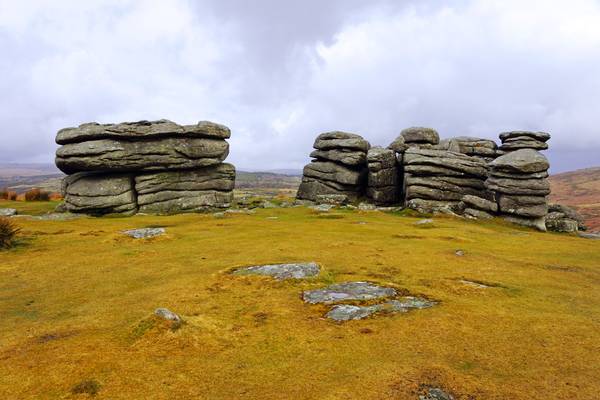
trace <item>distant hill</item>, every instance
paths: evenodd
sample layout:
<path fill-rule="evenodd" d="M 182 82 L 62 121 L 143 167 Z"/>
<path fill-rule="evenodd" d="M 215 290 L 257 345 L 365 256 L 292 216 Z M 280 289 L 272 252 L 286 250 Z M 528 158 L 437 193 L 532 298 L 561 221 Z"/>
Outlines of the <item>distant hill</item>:
<path fill-rule="evenodd" d="M 551 188 L 552 192 L 550 198 L 552 202 L 568 205 L 573 207 L 579 211 L 586 219 L 586 225 L 593 231 L 600 231 L 600 167 L 591 168 L 558 174 L 550 177 Z"/>
<path fill-rule="evenodd" d="M 282 189 L 297 189 L 301 181 L 301 176 L 284 174 L 272 172 L 255 172 L 237 171 L 236 178 L 236 188 L 240 189 L 259 188 Z"/>

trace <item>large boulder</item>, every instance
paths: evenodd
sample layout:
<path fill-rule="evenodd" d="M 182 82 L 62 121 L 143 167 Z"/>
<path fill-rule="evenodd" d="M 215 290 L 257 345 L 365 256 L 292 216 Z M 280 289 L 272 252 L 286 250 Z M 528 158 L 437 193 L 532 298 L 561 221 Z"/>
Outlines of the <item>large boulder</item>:
<path fill-rule="evenodd" d="M 413 127 L 402 130 L 400 134 L 404 139 L 404 143 L 409 143 L 430 144 L 435 145 L 439 143 L 439 134 L 435 129 L 423 127 Z"/>
<path fill-rule="evenodd" d="M 303 176 L 314 178 L 321 180 L 330 181 L 345 185 L 360 185 L 364 183 L 366 171 L 359 169 L 353 169 L 337 163 L 324 161 L 314 161 L 304 167 Z"/>
<path fill-rule="evenodd" d="M 348 201 L 352 202 L 357 200 L 361 194 L 361 189 L 354 185 L 343 185 L 333 181 L 321 180 L 305 176 L 304 176 L 298 190 L 296 197 L 301 200 L 318 201 L 324 196 L 342 196 Z"/>
<path fill-rule="evenodd" d="M 204 138 L 173 138 L 169 137 L 132 142 L 123 140 L 103 139 L 63 145 L 56 151 L 56 166 L 67 174 L 84 171 L 110 171 L 115 172 L 146 171 L 170 169 L 190 169 L 219 164 L 228 156 L 229 146 L 225 140 Z"/>
<path fill-rule="evenodd" d="M 226 126 L 207 121 L 202 121 L 194 125 L 188 125 L 182 126 L 165 119 L 156 121 L 147 121 L 129 122 L 114 124 L 85 123 L 76 128 L 64 128 L 59 131 L 56 138 L 56 143 L 61 145 L 103 139 L 109 139 L 142 140 L 168 137 L 189 138 L 208 138 L 225 139 L 230 137 L 230 130 Z"/>
<path fill-rule="evenodd" d="M 133 176 L 129 174 L 112 174 L 108 175 L 93 173 L 77 173 L 63 179 L 63 186 L 64 206 L 65 210 L 69 212 L 90 214 L 94 215 L 117 214 L 134 214 L 137 210 L 137 204 Z"/>
<path fill-rule="evenodd" d="M 491 169 L 493 174 L 497 171 L 502 172 L 506 172 L 514 174 L 529 174 L 533 173 L 546 172 L 549 167 L 549 163 L 546 157 L 534 150 L 530 149 L 523 149 L 508 153 L 495 159 L 490 164 Z"/>
<path fill-rule="evenodd" d="M 195 170 L 176 171 L 142 174 L 135 177 L 135 187 L 138 197 L 139 211 L 145 213 L 166 214 L 184 212 L 200 212 L 229 207 L 233 199 L 233 192 L 235 177 L 235 169 L 233 165 L 224 163 L 216 166 L 207 167 Z"/>
<path fill-rule="evenodd" d="M 313 147 L 318 150 L 344 149 L 361 151 L 366 153 L 369 150 L 370 146 L 369 142 L 364 139 L 359 135 L 356 134 L 338 131 L 328 132 L 319 135 L 315 141 Z"/>
<path fill-rule="evenodd" d="M 504 142 L 511 139 L 522 137 L 527 137 L 544 143 L 548 141 L 552 136 L 548 133 L 544 132 L 522 131 L 510 131 L 508 132 L 504 132 L 499 135 L 500 139 Z"/>
<path fill-rule="evenodd" d="M 310 157 L 318 159 L 332 161 L 341 163 L 346 165 L 355 166 L 364 165 L 366 162 L 366 153 L 363 151 L 343 149 L 335 149 L 331 150 L 315 150 L 311 152 Z"/>

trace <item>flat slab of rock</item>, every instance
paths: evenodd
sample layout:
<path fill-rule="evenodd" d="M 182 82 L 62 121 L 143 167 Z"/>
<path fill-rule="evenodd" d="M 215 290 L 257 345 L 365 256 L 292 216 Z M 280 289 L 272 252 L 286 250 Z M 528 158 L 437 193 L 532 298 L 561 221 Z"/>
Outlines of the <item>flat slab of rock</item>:
<path fill-rule="evenodd" d="M 143 239 L 150 238 L 162 235 L 166 232 L 165 228 L 158 227 L 160 228 L 143 228 L 124 231 L 122 233 L 126 235 L 136 239 Z"/>
<path fill-rule="evenodd" d="M 150 121 L 127 122 L 115 124 L 85 123 L 76 128 L 65 128 L 60 130 L 57 134 L 56 143 L 60 145 L 102 139 L 123 139 L 132 140 L 149 138 L 176 137 L 184 138 L 189 137 L 214 138 L 223 139 L 229 138 L 231 133 L 228 127 L 208 121 L 203 121 L 199 122 L 195 125 L 186 125 L 182 126 L 168 120 L 164 120 Z"/>
<path fill-rule="evenodd" d="M 301 279 L 315 276 L 319 274 L 320 268 L 318 264 L 314 262 L 307 263 L 298 263 L 278 264 L 255 266 L 248 267 L 239 269 L 233 272 L 235 275 L 256 275 L 271 276 L 278 280 L 297 279 Z"/>
<path fill-rule="evenodd" d="M 412 127 L 402 130 L 401 135 L 404 139 L 405 143 L 426 143 L 435 145 L 439 143 L 439 135 L 437 131 L 431 128 L 421 127 Z"/>
<path fill-rule="evenodd" d="M 224 139 L 202 138 L 177 138 L 168 137 L 149 139 L 142 141 L 132 141 L 108 139 L 93 140 L 79 143 L 71 143 L 61 146 L 56 153 L 56 166 L 67 174 L 84 171 L 111 171 L 118 172 L 141 171 L 150 171 L 170 169 L 190 169 L 219 164 L 226 158 L 229 152 L 229 145 Z"/>
<path fill-rule="evenodd" d="M 578 236 L 582 238 L 596 240 L 600 240 L 600 233 L 590 233 L 578 232 Z"/>
<path fill-rule="evenodd" d="M 181 317 L 177 314 L 173 312 L 166 308 L 157 308 L 154 313 L 154 314 L 160 318 L 171 321 L 177 322 L 181 322 Z"/>
<path fill-rule="evenodd" d="M 548 133 L 544 132 L 522 131 L 511 131 L 509 132 L 504 132 L 499 135 L 500 139 L 504 142 L 508 140 L 520 137 L 527 137 L 539 141 L 543 142 L 547 142 L 552 136 Z"/>
<path fill-rule="evenodd" d="M 17 215 L 17 210 L 12 208 L 0 208 L 0 216 L 12 216 Z"/>
<path fill-rule="evenodd" d="M 313 147 L 318 150 L 344 149 L 361 151 L 366 153 L 370 147 L 369 142 L 359 135 L 351 133 L 338 131 L 331 132 L 327 132 L 319 135 L 315 141 Z"/>
<path fill-rule="evenodd" d="M 393 300 L 384 303 L 366 306 L 344 305 L 335 305 L 326 315 L 327 318 L 337 321 L 346 321 L 363 319 L 378 313 L 402 313 L 410 311 L 412 309 L 422 309 L 432 307 L 436 303 L 422 298 L 408 296 L 398 300 Z"/>
<path fill-rule="evenodd" d="M 441 389 L 437 388 L 431 388 L 427 389 L 427 393 L 424 395 L 419 395 L 419 400 L 454 400 L 454 397 Z"/>
<path fill-rule="evenodd" d="M 372 283 L 359 281 L 360 282 L 348 282 L 331 285 L 325 288 L 307 291 L 303 292 L 303 300 L 308 303 L 313 304 L 329 304 L 347 301 L 362 300 L 371 300 L 396 296 L 397 292 L 394 288 L 380 286 Z"/>
<path fill-rule="evenodd" d="M 63 179 L 64 208 L 69 212 L 90 214 L 94 215 L 117 214 L 132 214 L 137 211 L 137 207 L 134 189 L 134 181 L 132 176 L 128 174 L 108 174 L 108 175 L 89 173 L 76 173 Z"/>
<path fill-rule="evenodd" d="M 530 149 L 522 149 L 520 150 L 514 151 L 499 157 L 490 163 L 490 165 L 492 172 L 497 171 L 519 174 L 528 174 L 548 171 L 549 163 L 546 157 L 537 151 Z"/>

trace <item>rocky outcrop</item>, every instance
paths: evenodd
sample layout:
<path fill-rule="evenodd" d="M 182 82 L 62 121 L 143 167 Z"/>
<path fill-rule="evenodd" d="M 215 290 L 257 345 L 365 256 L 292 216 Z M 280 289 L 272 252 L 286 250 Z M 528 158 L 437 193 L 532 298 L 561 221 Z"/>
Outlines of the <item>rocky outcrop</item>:
<path fill-rule="evenodd" d="M 545 176 L 549 167 L 547 159 L 540 153 L 531 149 L 520 149 L 502 156 L 490 163 L 490 170 L 486 185 L 487 189 L 495 193 L 497 201 L 499 213 L 505 216 L 509 221 L 528 226 L 535 227 L 540 230 L 546 231 L 545 218 L 548 212 L 547 197 L 550 193 L 550 186 Z"/>
<path fill-rule="evenodd" d="M 514 151 L 523 149 L 540 150 L 544 150 L 548 149 L 548 145 L 546 142 L 551 138 L 550 134 L 543 132 L 519 131 L 503 132 L 499 136 L 501 140 L 502 144 L 499 149 L 504 152 Z"/>
<path fill-rule="evenodd" d="M 62 145 L 56 152 L 56 165 L 69 176 L 63 180 L 63 191 L 66 211 L 96 215 L 146 213 L 169 213 L 203 211 L 230 206 L 235 178 L 235 170 L 232 164 L 222 164 L 228 153 L 228 143 L 224 140 L 230 137 L 230 130 L 222 125 L 204 121 L 194 125 L 182 126 L 166 120 L 113 124 L 84 123 L 77 128 L 67 128 L 58 132 L 56 142 Z"/>
<path fill-rule="evenodd" d="M 337 131 L 320 134 L 316 139 L 313 146 L 316 150 L 311 153 L 311 157 L 315 158 L 312 162 L 304 167 L 303 178 L 297 194 L 297 199 L 304 200 L 317 201 L 317 197 L 321 200 L 323 195 L 341 195 L 354 202 L 364 193 L 367 174 L 367 166 L 366 159 L 370 144 L 360 136 L 355 134 Z"/>
<path fill-rule="evenodd" d="M 404 155 L 404 190 L 407 206 L 420 211 L 433 212 L 446 212 L 451 211 L 457 207 L 465 195 L 484 197 L 485 189 L 484 181 L 487 175 L 487 170 L 485 162 L 478 158 L 450 151 L 409 148 Z"/>
<path fill-rule="evenodd" d="M 385 149 L 381 147 L 372 147 L 367 154 L 368 171 L 367 188 L 367 197 L 372 200 L 374 204 L 383 206 L 397 203 L 399 187 L 398 186 L 398 173 L 396 165 L 396 156 L 394 151 L 389 149 Z"/>
<path fill-rule="evenodd" d="M 563 232 L 574 232 L 587 230 L 583 217 L 572 208 L 564 205 L 556 204 L 550 204 L 548 207 L 548 213 L 546 216 L 546 227 L 548 231 Z"/>

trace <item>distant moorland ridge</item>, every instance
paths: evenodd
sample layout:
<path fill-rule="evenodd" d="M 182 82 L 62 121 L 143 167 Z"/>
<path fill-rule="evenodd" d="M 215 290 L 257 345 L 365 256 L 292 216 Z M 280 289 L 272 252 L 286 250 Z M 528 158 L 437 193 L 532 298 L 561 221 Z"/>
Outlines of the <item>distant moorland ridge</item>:
<path fill-rule="evenodd" d="M 586 220 L 586 224 L 591 231 L 600 231 L 600 167 L 589 168 L 557 174 L 550 177 L 551 190 L 550 201 L 571 206 L 578 210 Z"/>

